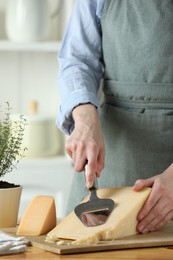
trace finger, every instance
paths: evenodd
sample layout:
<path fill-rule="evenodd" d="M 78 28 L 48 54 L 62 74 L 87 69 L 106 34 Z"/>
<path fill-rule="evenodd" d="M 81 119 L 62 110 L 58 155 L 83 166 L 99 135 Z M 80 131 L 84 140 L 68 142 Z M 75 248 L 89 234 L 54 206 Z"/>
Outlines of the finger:
<path fill-rule="evenodd" d="M 102 151 L 101 149 L 98 155 L 97 163 L 96 174 L 97 177 L 100 177 L 101 173 L 102 169 L 103 171 L 105 160 L 105 153 L 104 148 Z"/>
<path fill-rule="evenodd" d="M 162 213 L 160 213 L 149 223 L 148 224 L 145 229 L 144 229 L 142 233 L 146 233 L 150 231 L 157 230 L 159 226 L 160 228 L 161 226 L 161 222 L 162 224 L 165 217 L 169 212 L 169 211 L 168 207 L 165 207 L 162 211 Z"/>
<path fill-rule="evenodd" d="M 65 145 L 65 149 L 68 154 L 72 159 L 75 165 L 75 161 L 76 157 L 75 155 L 76 153 L 77 145 L 76 141 L 71 141 L 72 139 L 71 135 L 66 142 Z"/>
<path fill-rule="evenodd" d="M 87 188 L 93 187 L 92 186 L 94 182 L 95 177 L 97 168 L 97 164 L 98 152 L 94 151 L 96 152 L 91 151 L 88 156 L 87 159 L 87 171 L 86 182 Z"/>
<path fill-rule="evenodd" d="M 68 155 L 72 158 L 72 151 L 69 145 L 70 144 L 66 142 L 65 145 L 65 149 Z"/>
<path fill-rule="evenodd" d="M 69 146 L 70 146 L 70 151 L 72 155 L 71 156 L 74 164 L 74 168 L 76 172 L 80 172 L 83 171 L 86 164 L 87 158 L 86 150 L 88 149 L 85 143 L 86 142 L 80 141 L 76 142 L 78 143 L 74 142 L 71 142 Z"/>
<path fill-rule="evenodd" d="M 140 222 L 145 216 L 146 218 L 146 216 L 159 200 L 162 196 L 162 193 L 160 189 L 160 186 L 156 183 L 153 187 L 149 196 L 149 197 L 140 211 L 137 217 L 137 218 Z"/>
<path fill-rule="evenodd" d="M 148 215 L 144 218 L 140 224 L 141 224 L 146 227 L 148 231 L 156 230 L 164 224 L 162 223 L 166 223 L 164 222 L 170 220 L 169 217 L 169 212 L 173 212 L 172 201 L 168 200 L 165 199 L 165 196 L 162 196 L 159 200 L 157 204 L 152 208 Z M 172 217 L 171 215 L 170 219 Z"/>
<path fill-rule="evenodd" d="M 157 225 L 154 229 L 153 229 L 150 231 L 158 230 L 163 226 L 170 220 L 173 218 L 173 209 L 171 209 L 168 213 L 164 218 L 165 219 L 161 219 L 163 220 L 158 224 Z"/>
<path fill-rule="evenodd" d="M 139 222 L 137 228 L 141 233 L 146 233 L 150 231 L 155 227 L 163 220 L 164 216 L 166 216 L 170 210 L 169 203 L 165 204 L 165 202 L 164 198 L 161 198 L 158 202 L 151 210 L 148 215 Z"/>
<path fill-rule="evenodd" d="M 90 161 L 88 161 L 87 166 L 86 182 L 86 185 L 88 189 L 92 187 L 94 182 L 96 169 L 96 160 L 95 163 Z"/>
<path fill-rule="evenodd" d="M 74 165 L 75 171 L 79 172 L 83 171 L 87 161 L 86 147 L 84 143 L 83 142 L 79 142 L 79 143 L 74 155 Z"/>
<path fill-rule="evenodd" d="M 146 187 L 152 187 L 154 180 L 153 178 L 150 178 L 145 180 L 141 179 L 137 180 L 132 188 L 134 191 L 139 191 Z"/>
<path fill-rule="evenodd" d="M 157 217 L 152 220 L 142 231 L 143 232 L 139 231 L 142 233 L 145 233 L 153 231 L 158 230 L 170 220 L 173 216 L 173 212 L 172 208 L 171 210 L 167 207 L 166 206 L 163 213 L 164 214 L 159 216 L 161 217 Z"/>

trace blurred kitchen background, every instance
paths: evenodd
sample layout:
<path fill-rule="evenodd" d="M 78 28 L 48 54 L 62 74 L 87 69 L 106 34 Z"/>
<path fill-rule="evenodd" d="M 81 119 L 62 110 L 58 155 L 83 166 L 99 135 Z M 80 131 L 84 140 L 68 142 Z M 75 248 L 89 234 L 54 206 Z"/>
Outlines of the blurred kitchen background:
<path fill-rule="evenodd" d="M 2 111 L 5 107 L 5 102 L 9 102 L 12 109 L 12 120 L 17 120 L 20 114 L 25 115 L 28 121 L 24 137 L 24 143 L 28 148 L 25 158 L 22 159 L 16 169 L 11 173 L 7 174 L 3 180 L 6 180 L 23 186 L 19 215 L 19 219 L 33 197 L 37 195 L 54 195 L 57 209 L 57 217 L 63 217 L 66 213 L 66 208 L 70 191 L 73 173 L 72 162 L 64 150 L 64 141 L 66 137 L 55 127 L 55 121 L 60 101 L 57 84 L 58 64 L 57 57 L 62 38 L 70 16 L 75 0 L 0 0 L 0 105 Z"/>

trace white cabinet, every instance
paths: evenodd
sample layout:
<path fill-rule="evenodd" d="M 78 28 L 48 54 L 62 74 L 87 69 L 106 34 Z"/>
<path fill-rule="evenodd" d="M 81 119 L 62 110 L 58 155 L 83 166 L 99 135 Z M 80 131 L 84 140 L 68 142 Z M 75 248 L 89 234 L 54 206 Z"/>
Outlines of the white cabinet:
<path fill-rule="evenodd" d="M 14 113 L 27 114 L 28 112 L 28 107 L 31 100 L 37 101 L 39 105 L 38 108 L 38 112 L 47 116 L 51 116 L 55 117 L 58 111 L 59 101 L 59 95 L 57 86 L 58 64 L 57 57 L 60 44 L 57 40 L 57 42 L 30 43 L 26 44 L 14 43 L 8 41 L 0 41 L 0 69 L 1 73 L 0 82 L 0 90 L 3 94 L 0 98 L 0 103 L 2 104 L 7 101 L 9 101 Z"/>
<path fill-rule="evenodd" d="M 11 42 L 11 41 L 3 39 L 4 40 L 0 40 L 0 51 L 8 53 L 7 52 L 13 53 L 11 52 L 17 52 L 21 53 L 28 52 L 31 54 L 31 52 L 36 53 L 54 53 L 54 54 L 58 53 L 61 43 L 60 41 L 49 41 L 37 42 L 31 43 L 33 42 L 23 43 Z"/>
<path fill-rule="evenodd" d="M 58 19 L 53 21 L 52 34 L 49 41 L 26 43 L 17 43 L 8 41 L 5 37 L 4 21 L 6 4 L 9 1 L 3 0 L 0 3 L 0 84 L 0 106 L 2 106 L 8 101 L 14 113 L 27 114 L 30 100 L 34 100 L 38 102 L 38 113 L 56 118 L 60 101 L 57 85 L 58 64 L 57 57 L 61 39 L 65 27 L 69 17 L 74 0 L 64 0 L 64 10 Z M 23 186 L 19 217 L 21 217 L 30 200 L 36 195 L 41 194 L 49 194 L 55 197 L 58 218 L 65 215 L 73 174 L 73 168 L 70 160 L 63 154 L 64 149 L 62 141 L 62 154 L 55 157 L 35 159 L 21 159 L 16 171 L 6 175 L 4 179 L 10 182 L 18 183 Z M 54 0 L 51 4 L 55 4 Z M 58 27 L 58 35 L 57 32 L 57 25 Z"/>
<path fill-rule="evenodd" d="M 56 84 L 56 80 L 58 69 L 57 54 L 61 43 L 56 41 L 46 42 L 28 43 L 24 44 L 14 43 L 4 40 L 0 42 L 0 68 L 1 72 L 0 85 L 0 90 L 3 94 L 0 98 L 0 103 L 3 107 L 4 102 L 9 101 L 11 107 L 14 113 L 27 114 L 27 111 L 30 100 L 36 100 L 39 104 L 39 113 L 56 119 L 56 115 L 58 111 L 59 101 L 59 96 Z M 53 195 L 55 199 L 57 212 L 57 217 L 64 217 L 66 213 L 66 209 L 72 181 L 73 169 L 71 162 L 64 154 L 64 147 L 63 134 L 61 139 L 62 148 L 59 154 L 55 157 L 25 159 L 25 158 L 22 159 L 14 172 L 10 173 L 5 176 L 4 180 L 11 182 L 17 183 L 23 186 L 19 215 L 20 219 L 29 203 L 35 195 Z"/>
<path fill-rule="evenodd" d="M 4 94 L 0 96 L 0 104 L 8 100 L 15 113 L 28 113 L 28 105 L 31 100 L 36 100 L 39 104 L 39 112 L 44 114 L 53 116 L 55 117 L 58 110 L 59 102 L 59 95 L 57 85 L 58 64 L 57 57 L 61 39 L 62 39 L 74 2 L 74 0 L 64 0 L 57 16 L 51 20 L 51 29 L 50 38 L 48 41 L 32 42 L 25 43 L 13 42 L 8 41 L 5 30 L 5 16 L 8 4 L 8 0 L 1 0 L 0 3 L 0 69 L 1 73 L 0 82 L 0 91 Z M 63 0 L 56 1 L 52 0 L 49 0 L 50 10 L 56 10 L 58 3 Z"/>

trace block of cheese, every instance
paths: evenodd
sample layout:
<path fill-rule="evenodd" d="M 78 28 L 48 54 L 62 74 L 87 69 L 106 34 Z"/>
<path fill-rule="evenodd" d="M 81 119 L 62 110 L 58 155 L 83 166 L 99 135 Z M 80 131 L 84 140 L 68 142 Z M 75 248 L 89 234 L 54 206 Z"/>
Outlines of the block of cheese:
<path fill-rule="evenodd" d="M 69 239 L 73 240 L 72 244 L 96 244 L 102 240 L 112 240 L 132 235 L 137 233 L 136 227 L 137 225 L 137 215 L 144 203 L 148 197 L 151 189 L 149 188 L 144 189 L 138 192 L 133 191 L 131 187 L 119 187 L 117 188 L 112 188 L 100 189 L 97 191 L 98 197 L 103 198 L 109 198 L 113 199 L 115 203 L 115 207 L 110 215 L 108 219 L 104 224 L 97 226 L 92 227 L 88 227 L 84 226 L 82 222 L 78 218 L 73 211 L 67 216 L 52 230 L 47 234 L 46 241 L 56 241 L 59 239 Z M 87 196 L 84 201 L 88 200 Z"/>
<path fill-rule="evenodd" d="M 40 235 L 45 234 L 51 230 L 56 226 L 56 211 L 54 197 L 52 196 L 46 196 L 41 195 L 34 197 L 34 198 L 31 202 L 26 210 L 23 215 L 17 231 L 17 235 L 31 235 L 36 236 Z"/>

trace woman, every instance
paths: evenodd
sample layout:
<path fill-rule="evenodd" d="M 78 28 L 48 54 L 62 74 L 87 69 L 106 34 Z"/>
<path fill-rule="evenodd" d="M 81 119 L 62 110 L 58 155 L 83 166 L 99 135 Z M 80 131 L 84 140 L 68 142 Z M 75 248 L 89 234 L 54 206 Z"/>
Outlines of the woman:
<path fill-rule="evenodd" d="M 173 166 L 172 162 L 173 146 L 173 49 L 172 45 L 173 39 L 173 2 L 169 0 L 163 1 L 153 0 L 149 1 L 141 0 L 77 0 L 63 42 L 59 55 L 60 68 L 59 85 L 62 97 L 62 102 L 58 119 L 58 126 L 70 136 L 66 144 L 66 149 L 73 161 L 75 171 L 79 172 L 83 171 L 85 164 L 88 164 L 88 176 L 86 182 L 88 187 L 93 184 L 94 173 L 99 179 L 99 187 L 124 186 L 133 186 L 133 190 L 138 191 L 145 187 L 153 187 L 150 196 L 138 215 L 138 232 L 145 233 L 158 229 L 173 217 Z M 85 196 L 83 178 L 80 174 L 75 174 L 70 201 L 71 209 Z M 98 94 L 101 79 L 103 82 L 102 86 L 103 101 L 99 103 Z"/>

